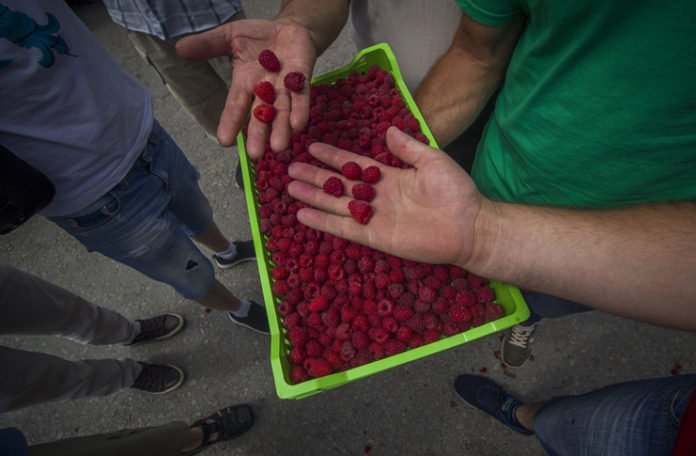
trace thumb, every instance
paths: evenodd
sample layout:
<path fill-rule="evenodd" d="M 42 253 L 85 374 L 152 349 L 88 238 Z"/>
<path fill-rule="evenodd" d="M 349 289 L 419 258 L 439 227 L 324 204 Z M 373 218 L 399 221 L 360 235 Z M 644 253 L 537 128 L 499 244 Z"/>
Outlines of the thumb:
<path fill-rule="evenodd" d="M 387 130 L 386 137 L 386 142 L 391 153 L 406 163 L 416 168 L 422 167 L 424 163 L 437 156 L 433 152 L 438 151 L 432 148 L 403 132 L 397 128 L 392 126 Z"/>
<path fill-rule="evenodd" d="M 176 42 L 176 51 L 179 56 L 185 59 L 192 60 L 208 60 L 215 57 L 232 55 L 232 49 L 226 37 L 227 36 L 226 29 L 232 25 L 229 23 L 204 32 L 187 36 Z"/>

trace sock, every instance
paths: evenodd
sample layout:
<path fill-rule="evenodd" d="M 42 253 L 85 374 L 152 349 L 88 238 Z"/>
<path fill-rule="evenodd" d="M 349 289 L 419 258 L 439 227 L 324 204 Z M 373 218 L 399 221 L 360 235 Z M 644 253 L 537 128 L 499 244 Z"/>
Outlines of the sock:
<path fill-rule="evenodd" d="M 224 251 L 214 253 L 219 257 L 223 259 L 228 259 L 236 255 L 237 251 L 235 244 L 231 242 L 228 248 Z"/>
<path fill-rule="evenodd" d="M 242 318 L 246 317 L 248 315 L 251 304 L 251 302 L 245 299 L 240 299 L 240 308 L 235 311 L 231 311 L 231 313 L 237 317 Z"/>

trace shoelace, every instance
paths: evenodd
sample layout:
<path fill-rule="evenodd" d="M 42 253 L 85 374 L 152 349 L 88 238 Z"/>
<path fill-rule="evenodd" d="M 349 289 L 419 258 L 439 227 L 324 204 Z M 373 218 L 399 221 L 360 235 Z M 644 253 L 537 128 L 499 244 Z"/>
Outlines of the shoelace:
<path fill-rule="evenodd" d="M 517 325 L 512 328 L 511 335 L 509 340 L 509 344 L 517 346 L 523 349 L 526 349 L 530 338 L 535 329 L 536 325 L 526 326 L 521 325 Z"/>
<path fill-rule="evenodd" d="M 141 332 L 137 339 L 147 339 L 161 336 L 166 333 L 166 314 L 161 316 L 155 317 L 145 320 L 141 320 Z"/>

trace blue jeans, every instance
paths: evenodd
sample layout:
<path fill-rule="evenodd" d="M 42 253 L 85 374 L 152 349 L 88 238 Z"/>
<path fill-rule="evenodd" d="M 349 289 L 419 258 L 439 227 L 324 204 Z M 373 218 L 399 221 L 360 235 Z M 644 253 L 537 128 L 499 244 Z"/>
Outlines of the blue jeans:
<path fill-rule="evenodd" d="M 190 238 L 208 230 L 213 225 L 212 210 L 208 201 L 198 185 L 199 174 L 165 130 L 155 121 L 146 147 L 123 180 L 87 207 L 70 215 L 50 219 L 70 233 L 90 251 L 95 251 L 129 266 L 154 279 L 172 286 L 185 298 L 196 300 L 202 298 L 212 290 L 215 280 L 212 265 Z"/>
<path fill-rule="evenodd" d="M 522 289 L 521 292 L 530 310 L 530 317 L 522 324 L 530 325 L 539 321 L 543 318 L 559 318 L 568 315 L 592 310 L 592 308 L 567 300 L 553 296 Z"/>
<path fill-rule="evenodd" d="M 550 456 L 578 455 L 605 456 L 625 455 L 638 456 L 652 456 L 671 455 L 679 429 L 680 423 L 696 387 L 696 374 L 635 381 L 612 385 L 582 395 L 556 397 L 547 402 L 535 417 L 534 426 L 538 439 Z"/>

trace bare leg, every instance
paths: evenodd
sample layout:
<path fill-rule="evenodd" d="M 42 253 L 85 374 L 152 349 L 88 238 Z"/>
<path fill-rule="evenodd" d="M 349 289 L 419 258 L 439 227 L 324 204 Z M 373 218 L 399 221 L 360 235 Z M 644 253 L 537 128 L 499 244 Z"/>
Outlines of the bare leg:
<path fill-rule="evenodd" d="M 518 423 L 525 428 L 531 431 L 534 431 L 534 418 L 545 402 L 535 402 L 537 403 L 524 404 L 520 406 L 516 409 L 516 418 Z"/>
<path fill-rule="evenodd" d="M 202 305 L 207 307 L 225 311 L 237 311 L 240 307 L 240 300 L 234 295 L 222 284 L 216 279 L 213 289 L 205 296 L 196 301 Z"/>
<path fill-rule="evenodd" d="M 204 245 L 214 252 L 222 252 L 228 249 L 230 245 L 230 242 L 222 233 L 214 222 L 206 231 L 199 235 L 192 237 L 195 241 Z"/>

